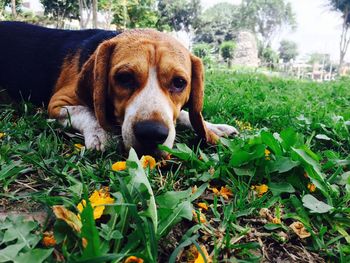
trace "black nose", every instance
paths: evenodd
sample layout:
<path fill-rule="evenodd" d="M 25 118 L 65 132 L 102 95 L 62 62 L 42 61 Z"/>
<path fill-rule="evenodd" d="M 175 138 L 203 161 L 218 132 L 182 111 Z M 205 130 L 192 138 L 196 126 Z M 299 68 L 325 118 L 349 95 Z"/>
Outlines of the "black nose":
<path fill-rule="evenodd" d="M 169 133 L 169 129 L 163 123 L 155 121 L 143 121 L 136 123 L 134 126 L 134 133 L 136 138 L 139 143 L 146 146 L 150 146 L 154 147 L 158 144 L 162 144 L 167 138 Z"/>

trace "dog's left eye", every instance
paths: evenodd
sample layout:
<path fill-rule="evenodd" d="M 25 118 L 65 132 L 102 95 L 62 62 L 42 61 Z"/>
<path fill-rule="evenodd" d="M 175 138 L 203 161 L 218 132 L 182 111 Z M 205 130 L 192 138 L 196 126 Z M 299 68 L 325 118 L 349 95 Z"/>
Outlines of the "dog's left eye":
<path fill-rule="evenodd" d="M 181 77 L 175 77 L 172 81 L 170 89 L 171 92 L 179 92 L 183 90 L 187 85 L 187 81 Z"/>
<path fill-rule="evenodd" d="M 132 73 L 128 72 L 120 72 L 115 75 L 115 81 L 120 85 L 127 88 L 136 88 L 137 84 L 138 84 L 136 78 L 135 80 L 135 76 Z"/>

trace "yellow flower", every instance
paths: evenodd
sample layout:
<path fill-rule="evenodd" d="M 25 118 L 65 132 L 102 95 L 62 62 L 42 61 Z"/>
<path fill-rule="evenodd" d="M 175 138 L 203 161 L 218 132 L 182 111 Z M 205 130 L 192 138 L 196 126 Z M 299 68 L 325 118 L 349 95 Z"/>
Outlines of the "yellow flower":
<path fill-rule="evenodd" d="M 316 190 L 316 186 L 314 184 L 310 183 L 308 183 L 307 188 L 308 188 L 310 192 L 315 192 Z"/>
<path fill-rule="evenodd" d="M 144 261 L 144 260 L 135 256 L 130 256 L 123 262 L 126 263 L 135 263 L 133 262 L 139 263 L 143 263 Z"/>
<path fill-rule="evenodd" d="M 0 132 L 0 139 L 1 139 L 6 136 L 6 133 Z"/>
<path fill-rule="evenodd" d="M 206 203 L 202 202 L 201 202 L 197 204 L 197 206 L 205 210 L 208 210 L 208 205 Z"/>
<path fill-rule="evenodd" d="M 148 155 L 144 155 L 140 160 L 142 167 L 145 168 L 150 167 L 150 169 L 154 169 L 156 165 L 156 161 L 155 160 L 152 156 Z"/>
<path fill-rule="evenodd" d="M 43 235 L 42 244 L 46 247 L 51 247 L 56 245 L 56 241 L 52 232 L 51 231 L 49 232 L 44 232 Z"/>
<path fill-rule="evenodd" d="M 93 209 L 94 220 L 95 219 L 99 219 L 102 215 L 105 208 L 105 205 L 114 203 L 114 199 L 110 197 L 109 191 L 108 187 L 104 187 L 99 190 L 95 190 L 91 196 L 90 195 L 89 200 Z M 79 211 L 81 213 L 86 205 L 86 202 L 87 201 L 83 200 L 78 204 L 77 208 Z"/>
<path fill-rule="evenodd" d="M 228 200 L 230 196 L 231 198 L 233 195 L 232 191 L 225 187 L 221 187 L 220 191 L 216 188 L 215 187 L 211 188 L 211 189 L 215 195 L 220 196 L 221 196 L 225 199 Z"/>
<path fill-rule="evenodd" d="M 267 149 L 265 149 L 265 159 L 267 160 L 271 160 L 270 156 L 271 152 Z"/>
<path fill-rule="evenodd" d="M 186 262 L 189 263 L 204 263 L 205 261 L 201 253 L 200 253 L 195 245 L 193 245 L 186 251 L 185 252 Z M 211 263 L 212 261 L 212 260 L 204 245 L 200 245 L 200 248 L 205 257 L 207 263 Z"/>
<path fill-rule="evenodd" d="M 256 191 L 259 197 L 260 197 L 268 191 L 268 186 L 265 184 L 260 185 L 252 186 L 252 189 Z"/>
<path fill-rule="evenodd" d="M 112 166 L 113 167 L 111 167 L 113 171 L 121 171 L 126 170 L 127 166 L 126 165 L 126 161 L 117 161 L 119 162 L 115 162 Z"/>
<path fill-rule="evenodd" d="M 272 223 L 275 224 L 281 224 L 281 219 L 280 218 L 276 218 L 276 217 L 272 219 Z"/>
<path fill-rule="evenodd" d="M 75 149 L 79 151 L 80 150 L 84 148 L 85 148 L 85 146 L 81 144 L 77 143 L 79 144 L 74 144 Z"/>
<path fill-rule="evenodd" d="M 227 200 L 230 199 L 228 198 L 233 196 L 233 195 L 232 191 L 229 189 L 225 187 L 221 187 L 220 191 L 220 195 Z"/>

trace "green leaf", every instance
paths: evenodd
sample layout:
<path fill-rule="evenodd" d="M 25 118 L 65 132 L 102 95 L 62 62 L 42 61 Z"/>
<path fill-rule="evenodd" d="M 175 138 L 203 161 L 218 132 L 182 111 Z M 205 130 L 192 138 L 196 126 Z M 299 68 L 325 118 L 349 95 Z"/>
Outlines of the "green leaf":
<path fill-rule="evenodd" d="M 134 149 L 132 147 L 129 152 L 128 162 L 129 161 L 134 161 L 138 166 L 136 169 L 132 168 L 128 169 L 131 176 L 131 180 L 129 184 L 127 185 L 131 188 L 129 189 L 131 193 L 135 193 L 136 189 L 140 189 L 142 184 L 145 186 L 149 194 L 148 207 L 146 211 L 145 215 L 148 215 L 152 221 L 154 227 L 154 231 L 157 232 L 158 222 L 157 208 L 156 206 L 154 194 L 150 184 L 143 168 L 140 162 Z"/>
<path fill-rule="evenodd" d="M 96 227 L 93 213 L 93 209 L 89 200 L 86 197 L 86 205 L 83 210 L 81 214 L 82 224 L 81 233 L 82 237 L 86 239 L 87 241 L 87 245 L 83 252 L 81 259 L 86 259 L 95 257 L 101 255 L 100 248 L 100 241 L 99 234 Z"/>
<path fill-rule="evenodd" d="M 282 151 L 278 141 L 275 139 L 271 133 L 264 131 L 262 131 L 261 134 L 262 142 L 268 146 L 274 153 L 276 156 L 280 156 L 282 155 Z"/>
<path fill-rule="evenodd" d="M 282 157 L 277 157 L 276 160 L 271 163 L 269 167 L 270 172 L 274 172 L 278 171 L 279 173 L 283 173 L 291 170 L 301 164 L 299 163 L 301 162 L 291 160 L 289 157 L 285 157 L 281 156 Z"/>
<path fill-rule="evenodd" d="M 269 189 L 270 189 L 273 194 L 274 195 L 278 195 L 282 193 L 294 193 L 295 191 L 294 187 L 288 183 L 281 182 L 279 183 L 272 183 L 272 182 L 268 184 Z"/>
<path fill-rule="evenodd" d="M 291 128 L 289 128 L 284 130 L 280 133 L 280 136 L 283 141 L 282 144 L 283 145 L 285 149 L 289 149 L 297 143 L 298 139 L 297 133 Z"/>
<path fill-rule="evenodd" d="M 192 189 L 190 187 L 188 190 L 184 191 L 169 191 L 161 195 L 156 198 L 157 204 L 161 207 L 171 208 L 171 209 L 176 207 L 183 199 L 189 198 L 192 193 Z"/>
<path fill-rule="evenodd" d="M 320 201 L 313 196 L 309 194 L 306 194 L 302 199 L 302 200 L 304 207 L 308 208 L 314 213 L 326 213 L 333 209 L 333 207 L 321 201 Z"/>
<path fill-rule="evenodd" d="M 189 201 L 185 201 L 180 204 L 174 209 L 173 209 L 171 213 L 167 214 L 167 215 L 164 219 L 164 221 L 160 222 L 159 227 L 157 234 L 158 237 L 162 237 L 168 230 L 170 227 L 178 223 L 184 218 L 190 220 L 191 220 L 193 215 L 192 214 L 193 207 L 191 203 Z"/>
<path fill-rule="evenodd" d="M 281 228 L 281 224 L 277 224 L 270 223 L 266 224 L 265 223 L 264 228 L 267 230 L 273 230 Z"/>
<path fill-rule="evenodd" d="M 54 249 L 52 248 L 50 249 L 34 249 L 29 251 L 25 253 L 23 253 L 16 257 L 14 261 L 19 263 L 23 262 L 30 263 L 40 263 L 45 261 L 45 259 L 49 257 L 52 253 Z"/>
<path fill-rule="evenodd" d="M 0 261 L 1 263 L 4 262 L 14 261 L 15 258 L 18 254 L 21 249 L 25 247 L 25 243 L 18 243 L 20 244 L 16 244 L 10 245 L 1 250 L 0 251 Z"/>

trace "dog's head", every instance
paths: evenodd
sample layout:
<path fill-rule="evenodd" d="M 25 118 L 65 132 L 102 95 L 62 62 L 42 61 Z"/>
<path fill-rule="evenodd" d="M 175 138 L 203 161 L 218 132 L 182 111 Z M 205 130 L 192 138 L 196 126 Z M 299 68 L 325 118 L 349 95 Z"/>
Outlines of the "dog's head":
<path fill-rule="evenodd" d="M 101 43 L 96 51 L 84 65 L 80 74 L 77 92 L 79 97 L 87 104 L 93 107 L 97 118 L 101 126 L 107 130 L 119 123 L 121 127 L 123 141 L 126 148 L 134 147 L 139 153 L 157 153 L 157 145 L 162 144 L 172 148 L 175 138 L 175 122 L 182 108 L 187 105 L 189 109 L 190 121 L 196 133 L 210 143 L 214 143 L 218 137 L 207 129 L 201 114 L 203 103 L 204 84 L 203 75 L 203 66 L 201 60 L 192 54 L 176 40 L 168 35 L 154 30 L 131 30 L 123 33 L 114 38 Z"/>

